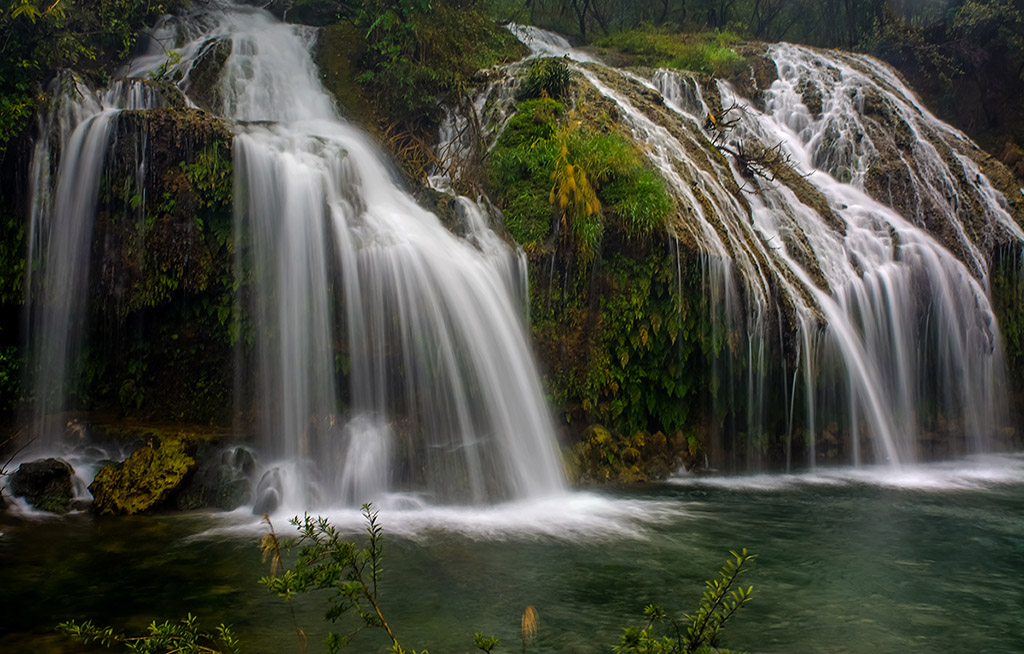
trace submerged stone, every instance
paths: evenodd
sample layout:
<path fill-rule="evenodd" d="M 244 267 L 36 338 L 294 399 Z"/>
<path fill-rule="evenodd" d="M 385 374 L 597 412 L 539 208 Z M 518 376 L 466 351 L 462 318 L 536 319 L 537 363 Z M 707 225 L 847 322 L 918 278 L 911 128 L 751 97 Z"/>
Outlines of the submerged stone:
<path fill-rule="evenodd" d="M 106 467 L 99 471 L 89 488 L 94 497 L 94 509 L 101 514 L 119 514 L 130 515 L 162 507 L 196 467 L 196 461 L 190 453 L 188 445 L 183 439 L 167 439 L 155 447 L 152 443 L 136 451 L 121 464 Z"/>
<path fill-rule="evenodd" d="M 53 458 L 46 458 L 22 464 L 16 472 L 12 474 L 8 483 L 8 489 L 12 496 L 23 497 L 33 508 L 54 513 L 67 513 L 71 508 L 71 501 L 74 494 L 72 482 L 73 468 L 65 461 Z"/>

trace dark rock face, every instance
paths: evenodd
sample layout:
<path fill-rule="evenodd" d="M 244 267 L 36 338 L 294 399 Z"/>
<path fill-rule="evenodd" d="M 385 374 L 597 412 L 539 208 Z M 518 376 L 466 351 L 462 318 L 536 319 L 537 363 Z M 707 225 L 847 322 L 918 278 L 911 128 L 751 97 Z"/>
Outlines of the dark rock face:
<path fill-rule="evenodd" d="M 11 475 L 8 484 L 8 490 L 13 496 L 22 497 L 33 507 L 40 510 L 56 513 L 65 513 L 71 509 L 71 502 L 74 494 L 72 480 L 74 469 L 66 462 L 52 457 L 22 464 L 16 472 Z"/>
<path fill-rule="evenodd" d="M 231 41 L 226 39 L 212 40 L 203 46 L 203 51 L 197 58 L 192 70 L 189 74 L 188 89 L 189 97 L 205 110 L 217 112 L 221 109 L 223 99 L 220 92 L 219 79 L 225 62 L 231 53 L 232 47 Z"/>
<path fill-rule="evenodd" d="M 217 452 L 211 452 L 209 456 L 199 453 L 200 465 L 178 493 L 175 504 L 179 510 L 191 510 L 203 508 L 217 508 L 228 511 L 233 510 L 252 501 L 252 475 L 255 469 L 255 459 L 250 450 L 241 446 Z"/>
<path fill-rule="evenodd" d="M 323 27 L 336 24 L 343 19 L 354 15 L 353 4 L 339 0 L 272 0 L 264 7 L 282 21 L 298 24 Z"/>

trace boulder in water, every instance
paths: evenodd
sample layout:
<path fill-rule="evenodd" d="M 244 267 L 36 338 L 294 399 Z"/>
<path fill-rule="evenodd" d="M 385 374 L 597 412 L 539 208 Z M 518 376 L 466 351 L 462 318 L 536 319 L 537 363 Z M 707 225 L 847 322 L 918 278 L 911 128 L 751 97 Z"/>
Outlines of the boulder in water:
<path fill-rule="evenodd" d="M 280 503 L 282 492 L 282 481 L 280 472 L 276 467 L 266 472 L 260 480 L 256 490 L 256 497 L 253 508 L 254 515 L 260 515 L 272 513 L 277 509 Z"/>
<path fill-rule="evenodd" d="M 155 446 L 151 443 L 137 450 L 122 463 L 101 469 L 88 489 L 94 496 L 94 509 L 101 514 L 122 514 L 129 515 L 162 508 L 196 467 L 196 460 L 192 457 L 193 447 L 182 438 L 167 439 Z"/>
<path fill-rule="evenodd" d="M 46 458 L 22 464 L 11 476 L 8 483 L 8 489 L 11 495 L 24 498 L 32 506 L 37 509 L 54 513 L 67 513 L 71 508 L 71 501 L 74 494 L 72 480 L 74 470 L 66 461 L 53 458 Z"/>
<path fill-rule="evenodd" d="M 192 474 L 177 494 L 175 504 L 179 510 L 190 510 L 214 507 L 228 511 L 233 510 L 252 500 L 252 475 L 255 468 L 255 459 L 251 451 L 243 447 L 235 447 L 230 449 L 211 452 L 209 456 L 199 456 L 200 462 L 194 474 Z"/>

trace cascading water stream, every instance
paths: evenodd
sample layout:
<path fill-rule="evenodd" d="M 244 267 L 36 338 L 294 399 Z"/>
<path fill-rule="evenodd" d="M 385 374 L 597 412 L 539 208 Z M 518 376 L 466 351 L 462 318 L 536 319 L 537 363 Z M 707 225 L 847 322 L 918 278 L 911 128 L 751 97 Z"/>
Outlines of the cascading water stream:
<path fill-rule="evenodd" d="M 281 23 L 262 10 L 223 5 L 197 23 L 208 26 L 182 50 L 200 53 L 213 38 L 231 42 L 219 87 L 225 117 L 236 122 L 236 230 L 251 246 L 241 254 L 240 266 L 252 269 L 259 425 L 263 453 L 281 463 L 264 490 L 274 502 L 286 486 L 296 490 L 282 501 L 297 506 L 318 503 L 360 504 L 388 490 L 416 490 L 435 500 L 475 503 L 550 494 L 564 487 L 551 425 L 522 325 L 522 264 L 517 254 L 489 231 L 473 202 L 458 201 L 467 217 L 469 240 L 459 239 L 399 187 L 375 146 L 360 132 L 344 123 L 321 85 L 309 54 L 315 31 Z M 341 410 L 339 380 L 347 386 L 348 408 Z M 193 63 L 186 58 L 179 65 L 186 72 Z M 302 478 L 288 480 L 290 469 Z"/>
<path fill-rule="evenodd" d="M 784 186 L 760 184 L 761 192 L 752 196 L 752 218 L 767 237 L 790 215 L 815 254 L 826 285 L 804 282 L 827 317 L 826 348 L 836 348 L 848 372 L 846 380 L 824 377 L 822 387 L 848 388 L 848 423 L 856 426 L 861 415 L 867 420 L 876 443 L 876 454 L 896 463 L 916 460 L 916 437 L 927 429 L 917 414 L 921 406 L 933 401 L 950 420 L 958 420 L 968 451 L 981 450 L 1004 418 L 1003 366 L 997 322 L 987 299 L 987 265 L 978 245 L 969 236 L 960 199 L 978 190 L 954 183 L 967 172 L 953 169 L 965 156 L 945 163 L 936 148 L 969 147 L 966 139 L 922 110 L 916 100 L 879 62 L 855 57 L 863 67 L 882 71 L 878 84 L 843 62 L 843 54 L 830 63 L 811 50 L 782 44 L 770 50 L 781 77 L 766 92 L 764 114 L 722 87 L 723 102 L 743 107 L 732 139 L 781 145 L 842 221 L 841 231 L 809 213 L 792 209 L 800 201 Z M 901 154 L 916 197 L 931 196 L 932 212 L 941 214 L 941 224 L 951 226 L 954 241 L 943 243 L 863 192 L 871 166 L 880 164 L 870 127 L 861 123 L 848 101 L 876 93 L 913 134 L 909 153 Z M 824 94 L 822 116 L 808 123 L 799 109 L 795 68 L 814 76 Z M 1021 230 L 991 196 L 976 195 L 986 224 L 1021 239 Z M 824 372 L 843 376 L 835 364 L 821 363 Z M 857 145 L 848 157 L 836 141 Z M 919 203 L 912 216 L 924 222 Z"/>
<path fill-rule="evenodd" d="M 539 56 L 569 56 L 572 68 L 611 101 L 677 197 L 681 218 L 672 227 L 696 241 L 706 254 L 705 283 L 712 296 L 712 320 L 725 320 L 730 331 L 746 331 L 746 433 L 756 434 L 764 412 L 762 370 L 771 338 L 774 293 L 792 305 L 795 314 L 797 370 L 786 395 L 796 407 L 798 375 L 803 386 L 803 422 L 812 466 L 819 432 L 849 431 L 852 459 L 900 464 L 917 459 L 924 436 L 946 420 L 965 436 L 962 451 L 978 451 L 1004 422 L 1003 364 L 998 328 L 987 297 L 987 267 L 981 247 L 995 237 L 1023 241 L 1024 234 L 1006 210 L 1006 203 L 968 154 L 973 147 L 963 135 L 932 117 L 885 66 L 867 57 L 814 51 L 784 43 L 769 49 L 780 79 L 763 91 L 763 112 L 722 82 L 716 90 L 729 114 L 729 127 L 719 135 L 721 151 L 731 153 L 732 167 L 724 166 L 704 129 L 709 112 L 697 79 L 662 69 L 650 80 L 596 63 L 556 35 L 514 25 L 511 30 Z M 902 216 L 865 192 L 888 149 L 905 175 L 912 204 Z M 737 160 L 760 147 L 764 153 L 776 148 L 796 173 L 795 179 L 771 179 L 753 173 Z M 900 148 L 881 141 L 887 135 L 864 115 L 883 111 L 895 128 L 909 132 Z M 629 89 L 658 90 L 669 110 L 647 103 Z M 822 110 L 815 117 L 803 102 L 808 88 L 815 88 Z M 741 311 L 732 306 L 741 295 L 746 303 Z M 735 289 L 734 270 L 743 290 Z"/>
<path fill-rule="evenodd" d="M 89 270 L 90 236 L 111 125 L 120 109 L 152 109 L 159 101 L 144 78 L 175 79 L 188 96 L 200 66 L 209 64 L 212 52 L 226 53 L 215 89 L 202 89 L 203 104 L 235 125 L 235 221 L 239 274 L 251 279 L 244 291 L 255 340 L 251 360 L 239 368 L 241 387 L 252 391 L 243 409 L 251 411 L 266 472 L 258 490 L 257 509 L 353 506 L 402 490 L 423 495 L 415 502 L 478 503 L 549 496 L 565 488 L 551 423 L 523 327 L 525 271 L 522 255 L 491 232 L 482 206 L 465 198 L 456 199 L 466 238 L 458 238 L 403 190 L 375 145 L 362 132 L 344 123 L 321 84 L 310 54 L 316 30 L 282 23 L 265 11 L 226 2 L 199 4 L 189 16 L 165 19 L 149 40 L 151 51 L 131 61 L 120 74 L 136 77 L 116 83 L 107 96 L 61 94 L 40 132 L 59 132 L 60 138 L 40 138 L 34 165 L 33 258 L 41 261 L 33 295 L 32 329 L 39 364 L 37 429 L 53 434 L 51 447 L 65 426 L 40 419 L 70 406 L 63 388 L 80 339 Z M 50 143 L 60 140 L 60 170 L 51 182 Z"/>

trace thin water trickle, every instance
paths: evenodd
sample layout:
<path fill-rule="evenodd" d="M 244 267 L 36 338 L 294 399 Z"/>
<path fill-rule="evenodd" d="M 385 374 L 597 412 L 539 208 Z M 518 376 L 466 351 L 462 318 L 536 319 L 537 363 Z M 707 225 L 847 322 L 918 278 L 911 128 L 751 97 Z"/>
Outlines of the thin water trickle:
<path fill-rule="evenodd" d="M 59 75 L 49 86 L 54 99 L 39 119 L 39 135 L 33 155 L 31 191 L 32 201 L 26 286 L 27 290 L 29 347 L 31 352 L 35 401 L 33 428 L 33 450 L 48 451 L 56 448 L 65 429 L 65 418 L 61 413 L 70 407 L 71 368 L 79 354 L 86 321 L 92 228 L 107 149 L 118 117 L 122 111 L 151 109 L 163 105 L 163 97 L 153 88 L 138 80 L 118 80 L 105 92 L 95 92 L 75 75 Z"/>

